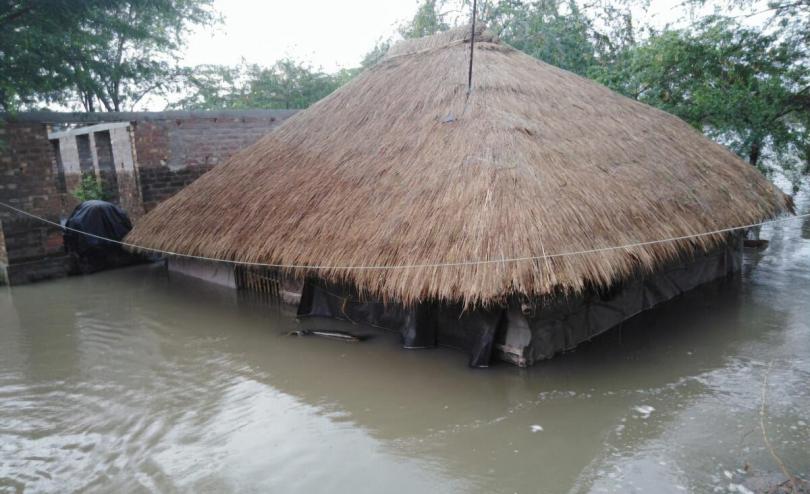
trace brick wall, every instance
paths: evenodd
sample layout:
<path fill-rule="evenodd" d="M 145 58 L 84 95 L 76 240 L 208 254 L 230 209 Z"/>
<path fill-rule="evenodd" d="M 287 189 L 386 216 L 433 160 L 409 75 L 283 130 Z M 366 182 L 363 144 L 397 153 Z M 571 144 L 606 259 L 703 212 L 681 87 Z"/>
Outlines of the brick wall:
<path fill-rule="evenodd" d="M 38 215 L 44 215 L 57 219 L 61 210 L 61 198 L 56 188 L 57 178 L 54 174 L 53 165 L 55 158 L 52 147 L 47 137 L 47 127 L 43 124 L 6 122 L 0 124 L 0 140 L 3 144 L 0 148 L 0 200 Z M 17 219 L 6 211 L 0 211 L 0 219 Z"/>
<path fill-rule="evenodd" d="M 157 204 L 167 199 L 183 188 L 191 183 L 204 173 L 214 167 L 212 166 L 195 166 L 177 170 L 172 170 L 167 167 L 140 168 L 139 173 L 139 179 L 141 184 L 141 190 L 143 201 L 143 208 L 147 212 L 154 208 Z"/>
<path fill-rule="evenodd" d="M 134 123 L 133 131 L 144 211 L 148 212 L 158 204 L 195 180 L 205 172 L 228 159 L 231 155 L 255 142 L 280 123 L 284 118 L 268 117 L 213 116 L 208 118 L 198 116 L 193 118 L 157 120 Z"/>
<path fill-rule="evenodd" d="M 0 129 L 0 201 L 53 221 L 58 222 L 64 210 L 64 197 L 57 188 L 58 178 L 55 172 L 56 157 L 52 146 L 47 137 L 47 127 L 40 123 L 3 122 Z M 60 229 L 16 214 L 0 207 L 0 225 L 3 243 L 2 266 L 3 272 L 0 277 L 15 280 L 27 281 L 55 276 L 63 276 L 65 272 L 61 233 Z M 29 265 L 21 275 L 17 266 Z"/>
<path fill-rule="evenodd" d="M 135 150 L 139 168 L 165 166 L 169 158 L 170 153 L 169 150 L 167 123 L 164 121 L 148 121 L 144 122 L 136 122 L 133 126 L 133 130 Z"/>
<path fill-rule="evenodd" d="M 172 169 L 200 166 L 212 166 L 220 163 L 236 152 L 253 143 L 268 132 L 280 122 L 275 117 L 259 118 L 233 117 L 216 117 L 206 118 L 195 117 L 187 119 L 179 119 L 143 122 L 136 122 L 134 132 L 139 168 L 166 166 Z"/>

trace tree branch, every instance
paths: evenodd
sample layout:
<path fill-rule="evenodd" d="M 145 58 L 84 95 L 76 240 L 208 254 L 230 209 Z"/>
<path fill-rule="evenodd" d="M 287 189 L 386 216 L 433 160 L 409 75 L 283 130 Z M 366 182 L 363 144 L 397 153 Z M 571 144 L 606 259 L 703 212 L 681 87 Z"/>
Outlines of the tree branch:
<path fill-rule="evenodd" d="M 0 17 L 0 25 L 2 25 L 11 22 L 24 15 L 32 11 L 34 7 L 29 6 L 23 7 L 16 11 L 13 11 L 1 16 Z"/>

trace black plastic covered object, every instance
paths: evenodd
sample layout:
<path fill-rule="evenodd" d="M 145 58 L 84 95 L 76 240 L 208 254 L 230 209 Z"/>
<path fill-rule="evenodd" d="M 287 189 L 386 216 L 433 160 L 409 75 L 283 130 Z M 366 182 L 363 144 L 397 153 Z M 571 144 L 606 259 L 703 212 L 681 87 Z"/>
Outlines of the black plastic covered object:
<path fill-rule="evenodd" d="M 108 202 L 97 200 L 90 200 L 82 203 L 75 208 L 65 224 L 64 243 L 66 251 L 76 258 L 78 270 L 83 273 L 92 272 L 111 267 L 130 264 L 140 258 L 124 251 L 119 244 L 103 240 L 108 239 L 116 241 L 121 241 L 132 228 L 132 223 L 124 211 L 118 206 Z"/>

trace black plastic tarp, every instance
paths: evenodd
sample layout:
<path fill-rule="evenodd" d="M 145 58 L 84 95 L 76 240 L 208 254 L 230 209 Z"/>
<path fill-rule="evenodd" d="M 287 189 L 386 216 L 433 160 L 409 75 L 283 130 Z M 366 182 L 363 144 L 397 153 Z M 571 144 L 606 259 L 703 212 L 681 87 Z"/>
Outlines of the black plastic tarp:
<path fill-rule="evenodd" d="M 121 265 L 130 264 L 140 258 L 124 252 L 119 244 L 103 240 L 108 239 L 116 241 L 121 241 L 132 228 L 131 221 L 123 210 L 118 206 L 108 202 L 97 200 L 89 200 L 82 203 L 75 208 L 65 224 L 64 243 L 66 251 L 76 257 L 78 270 L 84 273 Z"/>

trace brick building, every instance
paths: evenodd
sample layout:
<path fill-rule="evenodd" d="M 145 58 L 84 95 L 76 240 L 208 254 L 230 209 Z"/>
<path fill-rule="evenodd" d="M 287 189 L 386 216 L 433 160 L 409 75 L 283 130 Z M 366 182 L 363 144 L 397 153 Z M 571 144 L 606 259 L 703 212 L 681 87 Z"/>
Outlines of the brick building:
<path fill-rule="evenodd" d="M 246 111 L 99 113 L 95 114 L 36 112 L 0 116 L 0 201 L 56 222 L 65 220 L 78 202 L 72 193 L 85 175 L 92 174 L 99 180 L 108 199 L 125 209 L 133 221 L 239 150 L 253 143 L 294 112 L 270 110 L 250 110 Z M 69 265 L 63 249 L 60 229 L 0 208 L 0 283 L 18 284 L 66 275 Z"/>

